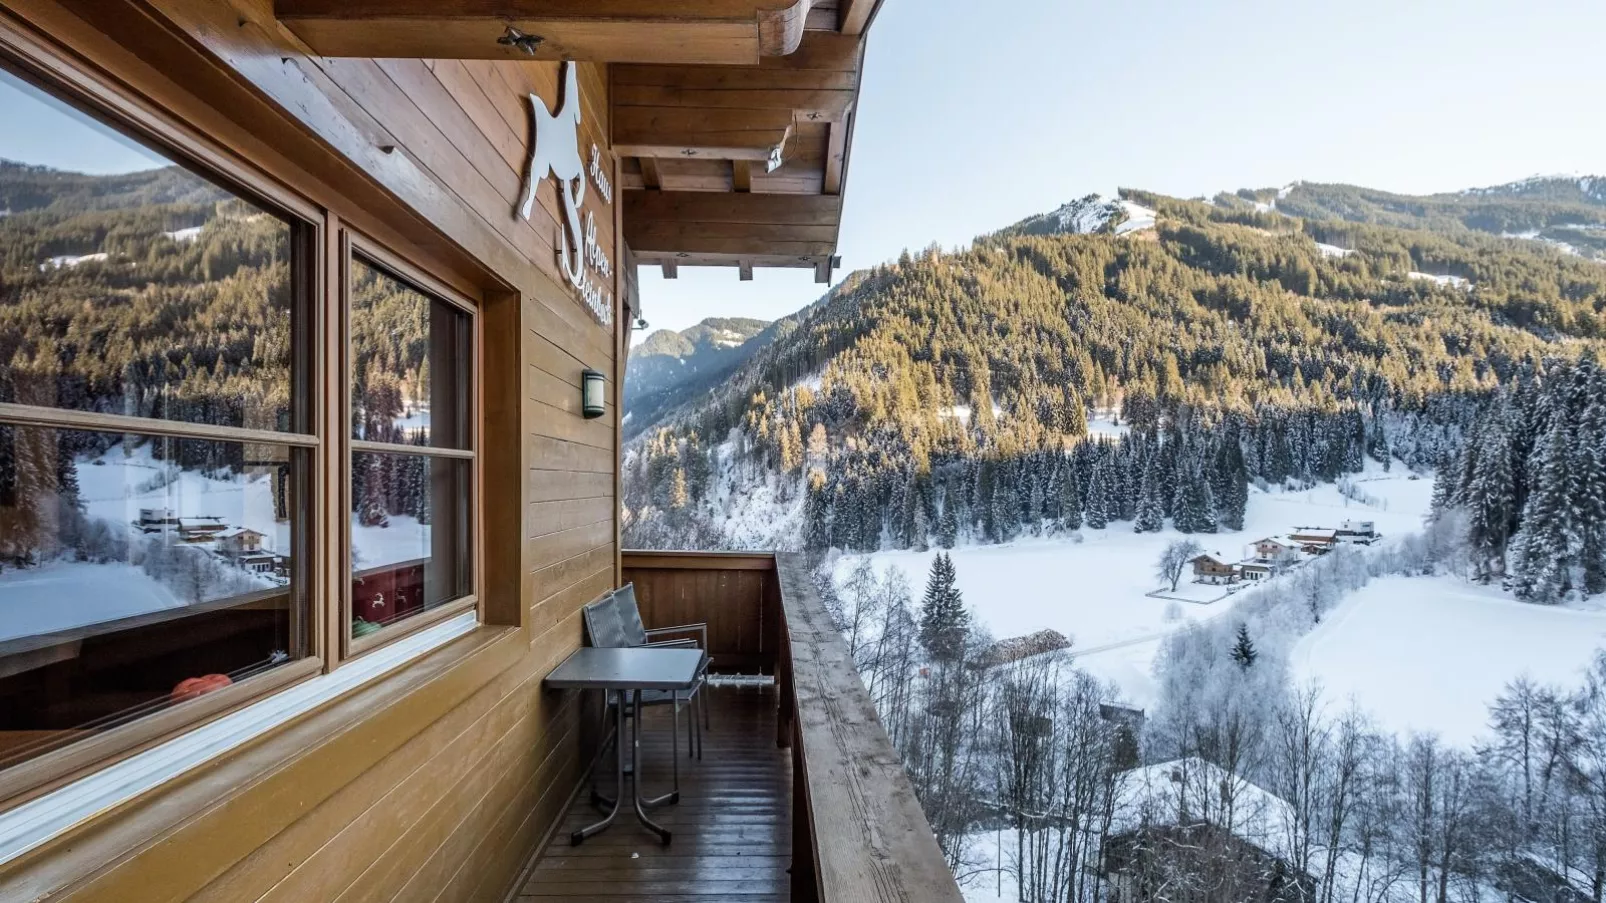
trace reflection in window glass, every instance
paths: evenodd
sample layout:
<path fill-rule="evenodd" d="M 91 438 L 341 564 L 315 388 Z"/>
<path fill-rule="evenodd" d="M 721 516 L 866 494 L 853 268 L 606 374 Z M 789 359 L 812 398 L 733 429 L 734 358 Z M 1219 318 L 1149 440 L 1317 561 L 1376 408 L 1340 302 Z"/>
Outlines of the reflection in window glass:
<path fill-rule="evenodd" d="M 270 430 L 295 430 L 290 411 L 293 318 L 292 229 L 287 222 L 160 157 L 0 70 L 0 121 L 26 124 L 39 155 L 27 164 L 0 160 L 0 402 Z M 95 163 L 84 148 L 103 148 L 96 171 L 79 171 Z"/>
<path fill-rule="evenodd" d="M 421 292 L 402 281 L 358 259 L 351 260 L 352 438 L 371 441 L 461 449 L 469 448 L 468 366 L 471 353 L 469 316 L 451 304 Z"/>
<path fill-rule="evenodd" d="M 419 455 L 358 452 L 352 455 L 352 636 L 359 637 L 472 592 L 469 530 L 470 460 Z"/>
<path fill-rule="evenodd" d="M 306 463 L 303 450 L 282 446 L 0 425 L 0 769 L 95 732 L 234 683 L 308 654 L 309 614 L 293 559 Z"/>

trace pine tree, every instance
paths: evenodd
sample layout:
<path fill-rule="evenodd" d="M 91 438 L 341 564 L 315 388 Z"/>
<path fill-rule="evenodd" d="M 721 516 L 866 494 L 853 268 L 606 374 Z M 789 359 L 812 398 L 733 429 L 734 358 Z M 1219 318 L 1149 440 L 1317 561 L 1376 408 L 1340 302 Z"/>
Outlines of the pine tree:
<path fill-rule="evenodd" d="M 1248 632 L 1246 624 L 1240 623 L 1236 633 L 1235 642 L 1230 652 L 1231 658 L 1245 671 L 1253 665 L 1259 654 L 1255 648 Z"/>
<path fill-rule="evenodd" d="M 1071 531 L 1078 530 L 1082 526 L 1083 506 L 1074 469 L 1068 466 L 1062 468 L 1059 489 L 1059 525 L 1062 529 Z"/>
<path fill-rule="evenodd" d="M 1514 510 L 1516 493 L 1511 468 L 1511 455 L 1508 438 L 1501 423 L 1496 419 L 1480 435 L 1480 445 L 1471 482 L 1464 494 L 1468 517 L 1468 542 L 1477 557 L 1476 576 L 1484 582 L 1503 571 L 1510 529 L 1516 514 Z"/>
<path fill-rule="evenodd" d="M 1144 467 L 1139 492 L 1139 499 L 1133 526 L 1134 532 L 1156 532 L 1164 529 L 1164 508 L 1160 493 L 1161 489 L 1158 471 L 1158 455 L 1150 455 Z"/>
<path fill-rule="evenodd" d="M 969 614 L 963 604 L 961 593 L 956 584 L 956 572 L 948 553 L 939 553 L 934 557 L 922 603 L 920 630 L 920 641 L 930 655 L 940 660 L 954 660 L 960 655 L 969 628 Z"/>
<path fill-rule="evenodd" d="M 1085 522 L 1090 529 L 1103 529 L 1108 525 L 1110 517 L 1110 492 L 1108 484 L 1109 477 L 1106 466 L 1101 462 L 1095 462 L 1089 479 L 1088 492 L 1085 508 Z"/>
<path fill-rule="evenodd" d="M 951 549 L 956 544 L 958 535 L 958 500 L 951 491 L 944 501 L 938 522 L 937 543 L 942 549 Z"/>
<path fill-rule="evenodd" d="M 1570 432 L 1563 412 L 1557 409 L 1552 416 L 1552 426 L 1535 448 L 1533 471 L 1534 484 L 1522 514 L 1522 529 L 1513 544 L 1517 549 L 1513 589 L 1518 597 L 1546 604 L 1560 603 L 1572 589 L 1572 570 L 1577 562 L 1582 542 L 1582 532 L 1574 518 L 1575 511 L 1567 494 L 1571 478 Z"/>
<path fill-rule="evenodd" d="M 357 503 L 358 522 L 364 527 L 385 527 L 389 525 L 387 509 L 384 496 L 384 477 L 381 456 L 376 454 L 366 454 L 365 459 L 365 473 Z"/>

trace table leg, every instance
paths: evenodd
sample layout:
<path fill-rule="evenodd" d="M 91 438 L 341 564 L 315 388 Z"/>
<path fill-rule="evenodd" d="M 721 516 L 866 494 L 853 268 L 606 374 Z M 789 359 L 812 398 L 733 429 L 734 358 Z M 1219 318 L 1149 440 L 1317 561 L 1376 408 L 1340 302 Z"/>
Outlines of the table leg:
<path fill-rule="evenodd" d="M 633 800 L 637 817 L 640 822 L 659 836 L 663 845 L 668 845 L 672 838 L 672 833 L 652 821 L 647 814 L 641 792 L 640 729 L 642 722 L 641 693 L 636 693 L 634 701 L 634 713 L 637 730 L 632 739 L 632 762 L 635 779 L 632 783 Z M 622 792 L 622 775 L 621 777 L 621 794 Z"/>
<path fill-rule="evenodd" d="M 672 730 L 672 738 L 671 749 L 673 782 L 671 792 L 660 796 L 643 801 L 643 806 L 648 809 L 654 809 L 667 805 L 678 803 L 679 799 L 678 737 L 679 729 L 679 712 L 678 699 L 672 699 L 671 708 Z"/>
<path fill-rule="evenodd" d="M 615 714 L 615 754 L 616 792 L 611 809 L 602 820 L 573 833 L 571 837 L 571 845 L 578 846 L 586 839 L 602 831 L 612 823 L 620 810 L 624 792 L 625 772 L 624 733 L 625 726 L 624 711 L 625 700 L 622 693 Z M 639 718 L 639 703 L 637 714 Z M 639 800 L 639 789 L 637 795 Z"/>

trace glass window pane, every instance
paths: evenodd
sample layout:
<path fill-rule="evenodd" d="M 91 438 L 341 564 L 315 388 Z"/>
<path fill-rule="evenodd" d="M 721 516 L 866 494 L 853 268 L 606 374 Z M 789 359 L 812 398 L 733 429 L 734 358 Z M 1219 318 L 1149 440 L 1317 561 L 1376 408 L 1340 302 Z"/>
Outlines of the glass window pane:
<path fill-rule="evenodd" d="M 292 410 L 291 356 L 297 325 L 292 259 L 296 255 L 292 224 L 218 187 L 0 69 L 0 122 L 22 124 L 22 136 L 0 156 L 22 155 L 23 162 L 0 158 L 0 401 L 188 422 L 284 431 L 302 429 Z"/>
<path fill-rule="evenodd" d="M 308 460 L 304 450 L 282 446 L 0 425 L 0 768 L 309 655 L 310 613 L 295 560 Z"/>
<path fill-rule="evenodd" d="M 407 454 L 357 452 L 352 455 L 352 636 L 360 636 L 473 592 L 470 540 L 470 460 Z"/>
<path fill-rule="evenodd" d="M 460 449 L 470 448 L 468 377 L 471 360 L 470 317 L 458 307 L 423 292 L 356 257 L 351 266 L 352 438 L 372 441 Z"/>

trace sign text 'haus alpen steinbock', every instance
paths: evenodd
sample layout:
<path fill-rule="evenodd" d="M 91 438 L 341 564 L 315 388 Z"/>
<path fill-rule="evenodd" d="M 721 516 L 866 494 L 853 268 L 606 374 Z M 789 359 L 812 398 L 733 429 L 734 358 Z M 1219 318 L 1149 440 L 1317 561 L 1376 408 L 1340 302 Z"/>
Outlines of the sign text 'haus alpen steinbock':
<path fill-rule="evenodd" d="M 533 211 L 538 186 L 550 174 L 555 179 L 563 216 L 563 242 L 557 251 L 560 271 L 579 292 L 588 308 L 604 326 L 613 327 L 613 294 L 605 288 L 612 277 L 612 263 L 598 240 L 594 214 L 581 211 L 589 179 L 605 203 L 612 203 L 612 190 L 598 146 L 591 145 L 589 165 L 583 159 L 580 148 L 581 103 L 575 63 L 565 61 L 561 67 L 558 110 L 549 114 L 544 101 L 533 93 L 529 95 L 534 119 L 535 133 L 525 178 L 526 190 L 518 214 L 528 221 Z M 602 281 L 592 279 L 593 270 Z"/>

